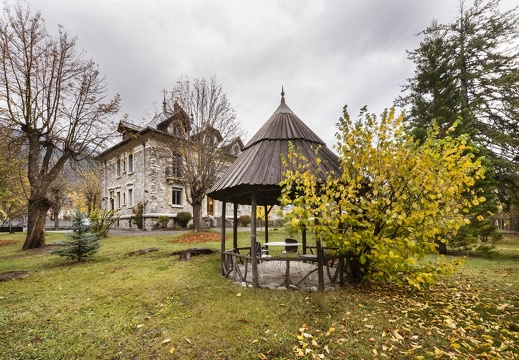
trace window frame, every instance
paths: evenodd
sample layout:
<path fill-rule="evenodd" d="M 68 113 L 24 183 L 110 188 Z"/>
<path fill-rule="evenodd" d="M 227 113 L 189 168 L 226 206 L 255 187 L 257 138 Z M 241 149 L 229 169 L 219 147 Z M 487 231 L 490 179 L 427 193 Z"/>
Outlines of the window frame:
<path fill-rule="evenodd" d="M 134 155 L 135 154 L 131 153 L 128 156 L 128 174 L 130 174 L 134 172 Z"/>
<path fill-rule="evenodd" d="M 183 205 L 183 188 L 179 186 L 172 186 L 171 191 L 171 205 L 177 207 L 182 207 Z M 179 202 L 174 202 L 177 200 Z"/>
<path fill-rule="evenodd" d="M 128 207 L 131 208 L 134 206 L 134 193 L 133 188 L 129 188 L 128 191 L 127 202 L 128 200 Z"/>

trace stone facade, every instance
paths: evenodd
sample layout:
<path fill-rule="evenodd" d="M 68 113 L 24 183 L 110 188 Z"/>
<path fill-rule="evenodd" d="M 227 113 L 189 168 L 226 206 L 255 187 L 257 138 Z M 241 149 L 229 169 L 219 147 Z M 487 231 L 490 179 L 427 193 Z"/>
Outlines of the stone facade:
<path fill-rule="evenodd" d="M 116 225 L 121 228 L 140 228 L 132 219 L 134 213 L 139 206 L 143 206 L 143 229 L 150 230 L 157 227 L 159 217 L 166 216 L 171 219 L 169 225 L 172 225 L 179 211 L 193 213 L 193 209 L 187 200 L 186 189 L 178 167 L 178 159 L 172 157 L 171 147 L 181 146 L 182 140 L 178 134 L 182 133 L 175 127 L 174 114 L 165 111 L 153 119 L 147 126 L 143 128 L 124 122 L 120 122 L 118 131 L 122 133 L 122 141 L 102 153 L 98 157 L 102 171 L 102 208 L 120 211 L 120 219 Z M 202 207 L 202 214 L 208 226 L 221 226 L 222 203 L 206 197 Z M 226 211 L 226 219 L 232 219 L 233 213 L 233 204 L 228 204 Z M 238 206 L 238 216 L 250 213 L 249 207 Z M 189 117 L 182 123 L 177 121 L 176 126 L 188 126 Z"/>

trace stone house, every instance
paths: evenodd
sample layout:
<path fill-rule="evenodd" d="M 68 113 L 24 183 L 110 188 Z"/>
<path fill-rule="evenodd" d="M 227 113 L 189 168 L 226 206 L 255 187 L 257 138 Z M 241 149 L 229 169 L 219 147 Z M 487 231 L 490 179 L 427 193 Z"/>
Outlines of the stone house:
<path fill-rule="evenodd" d="M 139 207 L 143 208 L 142 228 L 149 230 L 157 228 L 159 217 L 166 216 L 170 218 L 169 226 L 173 223 L 179 211 L 192 213 L 193 209 L 187 200 L 186 190 L 181 169 L 183 158 L 174 150 L 185 142 L 187 137 L 198 136 L 191 133 L 190 117 L 176 102 L 172 112 L 167 110 L 165 101 L 162 111 L 143 127 L 121 120 L 117 130 L 121 135 L 121 141 L 97 156 L 100 165 L 102 177 L 102 209 L 118 210 L 121 216 L 116 226 L 122 228 L 141 228 L 132 219 L 134 211 Z M 202 215 L 208 226 L 221 226 L 222 202 L 206 197 L 202 207 Z M 244 147 L 241 139 L 237 138 L 220 146 L 228 155 L 229 167 Z M 216 129 L 210 129 L 209 133 L 215 137 L 215 141 L 222 141 L 221 136 Z M 233 209 L 230 204 L 226 210 L 226 218 L 232 219 Z M 249 214 L 249 207 L 238 208 L 239 214 Z"/>

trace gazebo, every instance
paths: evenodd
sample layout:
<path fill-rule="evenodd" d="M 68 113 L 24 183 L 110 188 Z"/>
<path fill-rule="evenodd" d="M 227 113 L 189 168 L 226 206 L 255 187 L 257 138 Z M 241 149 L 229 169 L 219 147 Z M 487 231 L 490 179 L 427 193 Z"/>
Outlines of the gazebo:
<path fill-rule="evenodd" d="M 284 168 L 281 158 L 281 154 L 287 156 L 289 149 L 289 143 L 310 161 L 316 158 L 315 149 L 319 147 L 318 155 L 322 162 L 315 169 L 324 179 L 327 172 L 332 171 L 339 175 L 340 169 L 338 157 L 326 145 L 302 120 L 298 118 L 285 102 L 284 93 L 282 88 L 280 104 L 273 114 L 247 144 L 240 155 L 226 172 L 218 180 L 208 193 L 209 197 L 222 201 L 222 219 L 224 218 L 226 205 L 230 203 L 234 204 L 233 239 L 233 249 L 226 252 L 226 228 L 222 225 L 221 242 L 221 265 L 222 275 L 226 276 L 237 267 L 237 260 L 243 256 L 239 254 L 237 243 L 237 208 L 238 204 L 251 205 L 251 224 L 250 249 L 256 249 L 257 207 L 264 206 L 266 219 L 265 224 L 265 241 L 268 242 L 268 214 L 274 205 L 278 205 L 281 194 L 281 184 Z M 258 286 L 258 262 L 256 251 L 250 251 L 250 262 L 252 266 L 252 279 L 254 285 Z M 303 230 L 303 255 L 306 251 L 306 232 Z M 321 279 L 318 287 L 323 288 Z M 318 248 L 317 257 L 322 252 Z"/>

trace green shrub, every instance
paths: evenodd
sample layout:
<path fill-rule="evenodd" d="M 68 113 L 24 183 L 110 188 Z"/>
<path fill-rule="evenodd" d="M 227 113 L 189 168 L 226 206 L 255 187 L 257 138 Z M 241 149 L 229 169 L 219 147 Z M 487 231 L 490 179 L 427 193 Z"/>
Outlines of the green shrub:
<path fill-rule="evenodd" d="M 120 214 L 114 210 L 100 210 L 96 209 L 91 211 L 89 217 L 91 224 L 90 231 L 94 234 L 103 237 L 107 237 L 109 231 L 111 227 L 119 218 Z"/>
<path fill-rule="evenodd" d="M 133 215 L 131 219 L 131 221 L 139 228 L 137 229 L 142 229 L 143 223 L 143 217 L 144 205 L 142 202 L 138 202 L 134 208 L 132 209 L 132 213 Z"/>
<path fill-rule="evenodd" d="M 165 229 L 169 228 L 168 227 L 168 224 L 170 220 L 169 216 L 163 215 L 164 216 L 159 216 L 158 221 L 160 228 Z"/>
<path fill-rule="evenodd" d="M 238 219 L 240 226 L 244 226 L 245 227 L 250 225 L 251 223 L 251 219 L 250 215 L 241 215 Z"/>
<path fill-rule="evenodd" d="M 191 213 L 187 212 L 179 212 L 176 217 L 176 221 L 178 225 L 179 225 L 183 228 L 187 227 L 188 224 L 192 217 Z"/>

